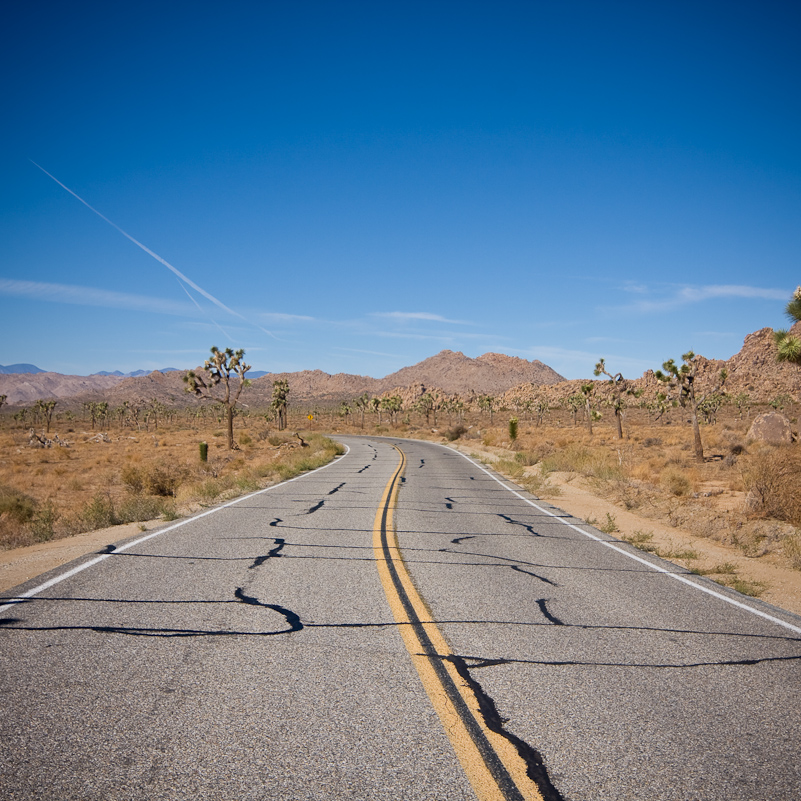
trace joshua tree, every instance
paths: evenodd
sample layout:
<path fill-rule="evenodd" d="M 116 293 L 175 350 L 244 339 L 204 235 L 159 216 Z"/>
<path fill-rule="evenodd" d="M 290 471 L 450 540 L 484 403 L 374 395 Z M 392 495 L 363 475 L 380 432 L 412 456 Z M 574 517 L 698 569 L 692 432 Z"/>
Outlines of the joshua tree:
<path fill-rule="evenodd" d="M 5 402 L 7 398 L 7 395 L 3 394 L 1 395 L 0 396 L 0 407 L 2 407 Z"/>
<path fill-rule="evenodd" d="M 623 412 L 625 406 L 625 395 L 631 395 L 638 396 L 638 393 L 630 387 L 628 380 L 623 378 L 622 373 L 619 372 L 613 375 L 606 368 L 605 361 L 602 357 L 595 366 L 594 373 L 595 376 L 606 375 L 609 379 L 609 383 L 613 390 L 613 395 L 611 403 L 613 408 L 616 422 L 618 440 L 623 438 L 622 424 Z"/>
<path fill-rule="evenodd" d="M 381 423 L 382 399 L 377 397 L 373 397 L 370 401 L 370 407 L 371 411 L 377 415 L 377 423 L 380 427 Z"/>
<path fill-rule="evenodd" d="M 496 401 L 496 397 L 489 395 L 480 395 L 478 399 L 478 403 L 480 410 L 489 412 L 491 426 L 493 423 L 493 417 Z"/>
<path fill-rule="evenodd" d="M 242 391 L 250 382 L 245 377 L 245 373 L 252 368 L 244 362 L 244 349 L 233 351 L 230 347 L 221 352 L 217 347 L 211 347 L 211 358 L 206 360 L 203 369 L 207 374 L 205 378 L 194 371 L 188 371 L 183 379 L 187 386 L 186 391 L 194 393 L 198 397 L 222 403 L 225 407 L 227 419 L 228 449 L 237 449 L 233 434 L 233 425 L 234 411 Z M 218 397 L 221 390 L 223 397 Z"/>
<path fill-rule="evenodd" d="M 698 419 L 698 408 L 711 396 L 720 393 L 727 376 L 726 369 L 720 371 L 717 384 L 710 392 L 699 398 L 696 391 L 696 380 L 699 366 L 696 355 L 691 351 L 681 356 L 683 364 L 679 367 L 672 358 L 662 364 L 664 372 L 660 370 L 655 371 L 656 378 L 678 393 L 678 402 L 684 408 L 689 410 L 693 429 L 695 457 L 699 461 L 704 462 L 704 454 Z"/>
<path fill-rule="evenodd" d="M 578 393 L 570 396 L 566 399 L 566 403 L 572 415 L 573 425 L 577 426 L 577 417 L 578 413 L 585 405 L 585 400 L 583 395 Z"/>
<path fill-rule="evenodd" d="M 426 425 L 429 425 L 430 416 L 433 410 L 434 410 L 435 402 L 434 396 L 429 392 L 424 392 L 418 399 L 415 405 L 417 411 L 424 415 L 426 419 Z"/>
<path fill-rule="evenodd" d="M 366 410 L 370 407 L 370 396 L 365 392 L 353 402 L 355 407 L 359 410 L 362 430 L 364 427 L 364 418 Z"/>
<path fill-rule="evenodd" d="M 284 430 L 287 425 L 287 399 L 289 392 L 289 385 L 287 380 L 276 380 L 273 385 L 273 390 L 271 406 L 278 424 L 279 430 Z"/>
<path fill-rule="evenodd" d="M 390 414 L 390 420 L 393 425 L 395 424 L 397 413 L 403 409 L 403 402 L 401 397 L 396 395 L 395 395 L 381 399 L 381 408 Z"/>
<path fill-rule="evenodd" d="M 34 413 L 36 417 L 41 413 L 46 426 L 46 432 L 49 433 L 51 425 L 54 409 L 57 404 L 57 400 L 51 400 L 47 401 L 41 400 L 37 400 L 34 409 Z"/>
<path fill-rule="evenodd" d="M 801 337 L 789 334 L 788 330 L 780 329 L 774 332 L 774 341 L 777 348 L 776 357 L 779 362 L 785 361 L 801 365 Z M 794 292 L 791 300 L 785 308 L 786 315 L 793 323 L 801 321 L 801 285 Z"/>
<path fill-rule="evenodd" d="M 600 419 L 599 413 L 592 409 L 591 400 L 595 387 L 594 383 L 591 382 L 581 385 L 581 392 L 584 398 L 584 404 L 586 415 L 587 430 L 589 435 L 592 436 L 593 432 L 592 424 L 595 419 Z"/>

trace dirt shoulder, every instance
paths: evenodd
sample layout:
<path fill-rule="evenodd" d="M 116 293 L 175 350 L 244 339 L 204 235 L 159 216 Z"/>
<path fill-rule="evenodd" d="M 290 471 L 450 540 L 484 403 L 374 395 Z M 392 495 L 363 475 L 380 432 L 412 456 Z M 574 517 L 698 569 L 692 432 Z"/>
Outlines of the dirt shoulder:
<path fill-rule="evenodd" d="M 134 523 L 110 527 L 52 541 L 6 550 L 0 552 L 0 592 L 4 592 L 40 575 L 88 554 L 101 551 L 108 545 L 134 536 L 139 533 L 165 524 L 163 520 L 155 520 L 148 523 Z"/>
<path fill-rule="evenodd" d="M 611 517 L 618 530 L 610 533 L 620 539 L 638 540 L 649 549 L 671 562 L 702 573 L 729 586 L 738 581 L 743 582 L 739 586 L 758 595 L 762 601 L 801 615 L 801 572 L 781 565 L 769 554 L 758 557 L 745 556 L 740 550 L 699 536 L 686 528 L 679 528 L 626 510 L 611 501 L 595 496 L 581 477 L 568 473 L 550 473 L 548 482 L 558 489 L 559 494 L 546 500 L 577 518 L 584 520 L 593 519 L 600 526 Z M 475 443 L 457 443 L 449 444 L 466 455 L 476 454 L 490 466 L 502 458 L 497 448 L 491 448 Z M 716 573 L 714 569 L 722 567 L 724 572 Z"/>

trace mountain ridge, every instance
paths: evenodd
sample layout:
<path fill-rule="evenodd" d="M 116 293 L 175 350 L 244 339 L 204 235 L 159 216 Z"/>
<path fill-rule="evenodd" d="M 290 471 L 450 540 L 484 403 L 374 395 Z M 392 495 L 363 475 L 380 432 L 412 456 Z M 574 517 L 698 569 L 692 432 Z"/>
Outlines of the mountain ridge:
<path fill-rule="evenodd" d="M 380 379 L 346 373 L 328 374 L 320 370 L 310 370 L 287 373 L 249 373 L 253 380 L 249 394 L 254 404 L 269 403 L 273 381 L 289 380 L 292 402 L 335 402 L 355 397 L 364 393 L 378 394 L 419 385 L 452 394 L 497 394 L 523 382 L 541 384 L 565 379 L 542 362 L 495 354 L 485 354 L 474 359 L 457 352 L 445 350 L 415 365 L 403 368 Z M 50 372 L 35 374 L 0 375 L 0 393 L 8 395 L 7 404 L 27 403 L 46 398 L 80 400 L 92 400 L 101 396 L 110 402 L 121 402 L 126 399 L 138 402 L 151 398 L 183 405 L 193 400 L 184 393 L 183 370 L 156 371 L 138 376 L 115 375 L 67 376 Z"/>

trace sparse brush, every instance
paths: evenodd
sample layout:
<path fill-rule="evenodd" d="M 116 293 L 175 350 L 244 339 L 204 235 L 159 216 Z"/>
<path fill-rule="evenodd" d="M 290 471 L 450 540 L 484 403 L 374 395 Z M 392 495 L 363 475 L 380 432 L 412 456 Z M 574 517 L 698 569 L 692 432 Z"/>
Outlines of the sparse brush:
<path fill-rule="evenodd" d="M 116 512 L 116 518 L 119 523 L 126 523 L 152 520 L 161 517 L 169 510 L 174 509 L 174 504 L 163 498 L 138 495 L 131 495 L 121 501 Z"/>
<path fill-rule="evenodd" d="M 539 498 L 555 498 L 561 496 L 562 492 L 561 488 L 550 483 L 541 471 L 536 471 L 520 478 L 517 483 L 532 494 Z"/>
<path fill-rule="evenodd" d="M 445 431 L 445 436 L 448 441 L 455 441 L 467 433 L 467 428 L 463 425 L 459 424 L 450 428 Z"/>
<path fill-rule="evenodd" d="M 79 524 L 83 526 L 83 531 L 89 531 L 108 527 L 116 525 L 120 522 L 113 502 L 109 495 L 97 494 L 84 508 L 79 516 Z"/>
<path fill-rule="evenodd" d="M 747 499 L 748 512 L 751 516 L 761 518 L 773 518 L 787 522 L 795 526 L 801 526 L 801 449 L 797 446 L 788 446 L 781 448 L 771 448 L 752 454 L 744 465 L 742 471 L 743 484 L 748 494 Z"/>
<path fill-rule="evenodd" d="M 796 531 L 786 537 L 782 543 L 784 555 L 788 560 L 793 568 L 797 570 L 801 570 L 801 531 Z"/>
<path fill-rule="evenodd" d="M 604 520 L 598 527 L 601 532 L 611 534 L 620 530 L 617 525 L 615 516 L 607 512 Z"/>
<path fill-rule="evenodd" d="M 684 497 L 690 495 L 693 490 L 693 482 L 690 476 L 683 470 L 675 466 L 668 465 L 662 472 L 660 478 L 660 484 L 673 495 L 679 497 Z"/>
<path fill-rule="evenodd" d="M 18 524 L 23 524 L 28 522 L 33 518 L 36 513 L 38 505 L 35 499 L 28 495 L 11 487 L 2 485 L 0 488 L 0 519 L 6 519 Z"/>
<path fill-rule="evenodd" d="M 49 500 L 40 506 L 28 525 L 36 541 L 43 542 L 53 539 L 55 535 L 55 525 L 60 515 L 52 502 Z"/>
<path fill-rule="evenodd" d="M 635 530 L 631 535 L 623 535 L 621 539 L 639 549 L 651 553 L 658 553 L 658 547 L 652 541 L 654 536 L 653 532 L 647 532 L 640 530 Z"/>
<path fill-rule="evenodd" d="M 524 466 L 515 460 L 505 459 L 499 459 L 495 464 L 495 469 L 499 472 L 515 480 L 524 474 Z"/>

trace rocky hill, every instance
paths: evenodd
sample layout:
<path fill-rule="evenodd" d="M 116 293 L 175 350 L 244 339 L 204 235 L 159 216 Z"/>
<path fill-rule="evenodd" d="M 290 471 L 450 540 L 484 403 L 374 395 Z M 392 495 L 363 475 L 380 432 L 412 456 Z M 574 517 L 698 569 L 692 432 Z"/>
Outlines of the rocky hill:
<path fill-rule="evenodd" d="M 728 395 L 735 396 L 741 393 L 747 394 L 751 403 L 768 403 L 779 395 L 789 395 L 796 402 L 801 401 L 801 365 L 776 362 L 772 328 L 764 328 L 746 336 L 742 349 L 728 360 L 714 360 L 698 357 L 699 371 L 696 385 L 698 394 L 703 394 L 715 385 L 721 370 L 726 368 L 727 376 L 724 388 Z M 502 403 L 514 409 L 527 400 L 542 399 L 555 407 L 562 400 L 581 391 L 581 386 L 587 380 L 573 380 L 555 383 L 542 387 L 529 384 L 521 384 L 504 393 Z M 656 379 L 653 371 L 649 370 L 641 376 L 630 381 L 631 389 L 642 390 L 642 399 L 648 401 L 664 390 L 664 385 Z M 607 381 L 596 381 L 595 396 L 601 400 L 612 394 Z M 801 323 L 796 323 L 789 331 L 795 335 L 801 336 Z"/>
<path fill-rule="evenodd" d="M 64 375 L 52 372 L 0 374 L 0 393 L 7 396 L 6 404 L 26 405 L 40 399 L 66 399 L 84 395 L 88 399 L 101 400 L 104 393 L 122 380 L 116 376 L 80 376 Z"/>
<path fill-rule="evenodd" d="M 525 382 L 537 385 L 548 384 L 564 381 L 563 377 L 540 361 L 528 361 L 524 359 L 495 353 L 488 353 L 473 359 L 460 352 L 445 350 L 411 367 L 407 367 L 386 377 L 379 383 L 382 392 L 418 384 L 431 388 L 436 388 L 446 393 L 463 395 L 471 393 L 497 395 L 518 384 Z"/>
<path fill-rule="evenodd" d="M 446 350 L 416 365 L 405 368 L 382 379 L 341 373 L 333 375 L 317 370 L 288 373 L 269 373 L 254 380 L 243 401 L 252 406 L 261 407 L 269 404 L 274 380 L 289 380 L 292 402 L 329 404 L 352 399 L 366 392 L 373 396 L 414 387 L 418 393 L 430 388 L 449 394 L 499 394 L 524 381 L 538 385 L 565 379 L 543 363 L 497 354 L 486 354 L 473 360 L 461 353 Z M 114 406 L 126 401 L 139 404 L 155 399 L 169 405 L 186 405 L 194 403 L 195 399 L 184 392 L 183 371 L 170 372 L 155 372 L 139 377 L 99 376 L 63 376 L 53 373 L 0 376 L 0 394 L 6 394 L 8 405 L 31 403 L 40 398 L 71 399 L 75 403 L 102 398 Z"/>

